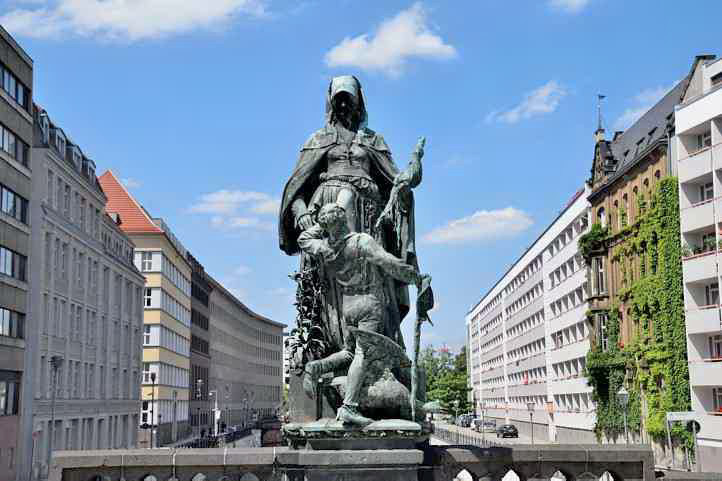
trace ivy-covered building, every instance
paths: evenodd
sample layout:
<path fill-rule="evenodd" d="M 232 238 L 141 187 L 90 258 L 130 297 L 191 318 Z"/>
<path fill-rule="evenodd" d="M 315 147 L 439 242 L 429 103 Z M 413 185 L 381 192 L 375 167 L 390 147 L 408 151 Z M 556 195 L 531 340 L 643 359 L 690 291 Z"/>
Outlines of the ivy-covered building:
<path fill-rule="evenodd" d="M 656 104 L 624 132 L 615 132 L 611 140 L 607 140 L 602 126 L 595 132 L 595 147 L 590 181 L 591 193 L 588 198 L 594 222 L 591 231 L 580 240 L 581 250 L 589 267 L 590 309 L 588 315 L 593 326 L 594 339 L 592 349 L 587 357 L 587 372 L 597 407 L 597 434 L 599 438 L 624 440 L 624 413 L 615 395 L 622 386 L 629 390 L 628 421 L 630 437 L 656 444 L 658 461 L 667 457 L 665 419 L 667 411 L 685 411 L 689 409 L 689 380 L 685 332 L 678 194 L 675 157 L 669 146 L 675 131 L 675 108 L 683 99 L 692 79 L 706 57 L 697 57 L 687 75 Z M 673 444 L 689 443 L 689 435 L 678 425 L 672 433 Z"/>

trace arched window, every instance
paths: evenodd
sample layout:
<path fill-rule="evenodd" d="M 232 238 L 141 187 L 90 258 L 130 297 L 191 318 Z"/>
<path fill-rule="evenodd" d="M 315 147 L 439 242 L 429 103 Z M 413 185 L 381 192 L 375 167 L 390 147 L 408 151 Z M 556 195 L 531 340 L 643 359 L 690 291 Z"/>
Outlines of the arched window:
<path fill-rule="evenodd" d="M 604 207 L 600 207 L 597 211 L 597 221 L 602 227 L 606 227 L 606 216 Z"/>
<path fill-rule="evenodd" d="M 654 175 L 655 175 L 655 180 L 658 181 L 660 180 L 661 174 L 659 170 L 657 170 Z"/>

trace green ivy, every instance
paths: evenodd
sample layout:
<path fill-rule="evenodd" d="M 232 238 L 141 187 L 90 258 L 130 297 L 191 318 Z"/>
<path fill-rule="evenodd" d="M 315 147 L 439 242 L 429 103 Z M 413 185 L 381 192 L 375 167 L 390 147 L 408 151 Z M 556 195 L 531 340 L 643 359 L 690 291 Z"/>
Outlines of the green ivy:
<path fill-rule="evenodd" d="M 665 416 L 668 411 L 685 411 L 690 409 L 690 397 L 684 316 L 678 190 L 676 177 L 669 177 L 660 182 L 647 201 L 641 197 L 639 219 L 613 236 L 596 224 L 580 242 L 580 251 L 589 263 L 591 253 L 601 250 L 609 250 L 609 260 L 619 264 L 622 277 L 622 287 L 607 314 L 608 349 L 602 352 L 597 343 L 587 356 L 586 372 L 597 407 L 597 421 L 595 429 L 598 437 L 605 435 L 611 439 L 624 433 L 623 412 L 616 399 L 616 393 L 624 383 L 630 392 L 628 408 L 628 425 L 632 431 L 639 431 L 643 423 L 645 429 L 652 439 L 663 442 L 666 436 Z M 637 329 L 631 343 L 623 345 L 620 340 L 620 323 L 622 306 L 628 310 L 630 320 Z M 671 434 L 678 442 L 691 446 L 691 436 L 676 422 Z M 636 260 L 645 263 L 639 268 L 633 267 Z M 646 405 L 646 411 L 642 411 L 642 399 Z"/>

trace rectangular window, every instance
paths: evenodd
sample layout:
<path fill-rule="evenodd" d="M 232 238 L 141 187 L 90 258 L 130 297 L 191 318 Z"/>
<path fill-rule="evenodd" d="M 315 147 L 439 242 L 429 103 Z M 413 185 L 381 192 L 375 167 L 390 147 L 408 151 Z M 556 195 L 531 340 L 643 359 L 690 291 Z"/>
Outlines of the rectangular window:
<path fill-rule="evenodd" d="M 147 307 L 151 307 L 152 305 L 152 289 L 150 288 L 145 288 L 144 291 L 144 306 Z"/>
<path fill-rule="evenodd" d="M 28 104 L 28 90 L 14 74 L 8 69 L 4 65 L 0 64 L 0 73 L 2 73 L 2 82 L 1 82 L 3 90 L 21 106 L 25 110 L 29 111 Z"/>
<path fill-rule="evenodd" d="M 594 291 L 593 289 L 594 294 L 599 295 L 606 293 L 606 284 L 604 262 L 604 257 L 597 257 L 593 259 L 594 273 L 593 271 Z"/>
<path fill-rule="evenodd" d="M 143 344 L 148 346 L 151 342 L 151 326 L 149 325 L 145 325 L 144 327 Z"/>
<path fill-rule="evenodd" d="M 710 358 L 717 359 L 722 358 L 722 335 L 715 335 L 709 337 Z"/>
<path fill-rule="evenodd" d="M 699 186 L 700 194 L 700 202 L 704 202 L 713 198 L 713 182 L 709 182 Z"/>
<path fill-rule="evenodd" d="M 608 319 L 606 313 L 597 314 L 597 322 L 598 340 L 599 338 L 598 344 L 602 351 L 607 351 L 609 347 L 608 330 Z"/>
<path fill-rule="evenodd" d="M 0 125 L 0 148 L 23 165 L 27 167 L 28 165 L 28 145 L 21 140 L 11 131 L 1 124 Z"/>
<path fill-rule="evenodd" d="M 20 383 L 19 381 L 11 380 L 9 381 L 0 381 L 0 416 L 6 416 L 17 415 L 19 411 L 19 405 Z"/>
<path fill-rule="evenodd" d="M 712 87 L 715 87 L 721 84 L 722 84 L 722 72 L 720 72 L 710 78 Z"/>
<path fill-rule="evenodd" d="M 144 271 L 152 271 L 152 261 L 153 253 L 151 252 L 141 252 L 141 270 Z"/>
<path fill-rule="evenodd" d="M 708 147 L 710 147 L 712 143 L 711 138 L 711 130 L 704 132 L 701 134 L 697 135 L 697 144 L 698 149 L 702 149 Z"/>
<path fill-rule="evenodd" d="M 0 308 L 0 336 L 12 337 L 22 339 L 24 336 L 24 325 L 25 315 L 14 311 L 3 308 Z"/>
<path fill-rule="evenodd" d="M 715 387 L 712 391 L 713 396 L 714 412 L 717 413 L 722 413 L 722 387 Z"/>
<path fill-rule="evenodd" d="M 26 281 L 26 270 L 27 258 L 10 250 L 0 246 L 0 273 L 10 276 L 22 281 Z"/>
<path fill-rule="evenodd" d="M 706 305 L 719 305 L 719 288 L 718 283 L 713 283 L 706 286 L 705 285 Z"/>
<path fill-rule="evenodd" d="M 28 224 L 28 201 L 11 190 L 4 186 L 0 185 L 0 210 L 7 215 L 8 215 L 23 223 Z"/>

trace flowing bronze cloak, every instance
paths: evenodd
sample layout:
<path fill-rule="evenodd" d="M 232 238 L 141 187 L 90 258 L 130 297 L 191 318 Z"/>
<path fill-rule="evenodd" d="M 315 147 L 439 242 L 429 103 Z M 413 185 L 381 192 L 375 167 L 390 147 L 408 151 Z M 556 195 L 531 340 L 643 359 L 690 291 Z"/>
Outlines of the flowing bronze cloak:
<path fill-rule="evenodd" d="M 291 206 L 294 200 L 300 197 L 308 205 L 314 193 L 321 183 L 320 174 L 324 172 L 327 166 L 325 155 L 333 147 L 338 144 L 338 134 L 334 127 L 328 124 L 313 134 L 303 146 L 296 166 L 284 189 L 279 217 L 279 244 L 281 249 L 290 256 L 300 252 L 297 240 L 300 232 L 296 225 Z M 399 213 L 393 223 L 384 225 L 381 234 L 381 241 L 386 250 L 410 264 L 416 265 L 413 193 L 408 189 L 399 199 L 400 203 Z M 378 187 L 384 204 L 388 201 L 394 178 L 399 172 L 391 157 L 391 153 L 382 136 L 367 128 L 361 127 L 353 142 L 363 146 L 371 160 L 371 175 Z M 400 330 L 400 323 L 409 310 L 409 300 L 408 287 L 394 280 L 389 280 L 391 295 L 396 309 L 391 309 L 387 335 L 402 346 L 404 345 Z M 339 332 L 331 335 L 334 345 L 343 340 L 344 332 Z M 337 303 L 336 296 L 329 296 L 329 301 Z M 337 304 L 335 312 L 341 312 Z M 327 321 L 334 322 L 334 318 Z"/>

